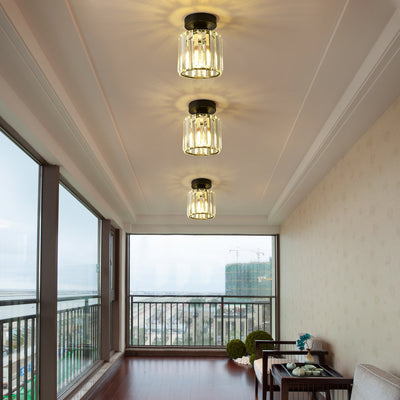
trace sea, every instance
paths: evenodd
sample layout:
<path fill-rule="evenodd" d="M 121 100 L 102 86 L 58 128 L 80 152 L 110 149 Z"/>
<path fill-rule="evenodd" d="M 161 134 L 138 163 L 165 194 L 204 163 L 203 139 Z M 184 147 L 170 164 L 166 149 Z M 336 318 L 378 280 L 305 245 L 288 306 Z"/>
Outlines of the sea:
<path fill-rule="evenodd" d="M 0 289 L 0 322 L 6 320 L 19 317 L 31 316 L 35 315 L 39 312 L 36 292 L 31 290 L 4 290 Z M 95 292 L 72 291 L 63 291 L 58 293 L 58 301 L 57 308 L 60 310 L 71 308 L 80 307 L 85 305 L 85 300 L 81 297 L 96 296 Z M 90 304 L 97 304 L 100 300 L 96 298 L 92 298 L 88 300 Z M 16 304 L 23 299 L 24 304 Z M 64 300 L 67 298 L 74 298 L 71 300 Z"/>

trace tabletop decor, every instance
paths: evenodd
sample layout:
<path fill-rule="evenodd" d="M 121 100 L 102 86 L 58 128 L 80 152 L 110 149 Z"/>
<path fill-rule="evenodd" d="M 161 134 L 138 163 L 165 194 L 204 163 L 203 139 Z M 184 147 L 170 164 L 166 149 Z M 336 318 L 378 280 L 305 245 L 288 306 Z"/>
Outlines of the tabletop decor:
<path fill-rule="evenodd" d="M 314 363 L 315 361 L 313 357 L 310 352 L 312 348 L 312 339 L 310 334 L 309 333 L 305 333 L 301 335 L 300 335 L 298 340 L 297 340 L 296 344 L 299 350 L 307 350 L 307 354 L 305 357 L 305 363 Z"/>

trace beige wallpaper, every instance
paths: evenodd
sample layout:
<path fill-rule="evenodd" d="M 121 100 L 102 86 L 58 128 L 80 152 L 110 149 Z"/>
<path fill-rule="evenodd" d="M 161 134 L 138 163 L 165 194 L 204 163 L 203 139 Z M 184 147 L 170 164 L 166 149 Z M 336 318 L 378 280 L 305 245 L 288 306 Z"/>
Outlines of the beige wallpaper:
<path fill-rule="evenodd" d="M 336 369 L 351 376 L 357 363 L 370 363 L 400 376 L 400 97 L 376 122 L 297 208 L 281 227 L 281 325 L 282 339 L 292 339 L 300 332 L 308 332 L 323 339 L 333 356 L 332 361 Z"/>

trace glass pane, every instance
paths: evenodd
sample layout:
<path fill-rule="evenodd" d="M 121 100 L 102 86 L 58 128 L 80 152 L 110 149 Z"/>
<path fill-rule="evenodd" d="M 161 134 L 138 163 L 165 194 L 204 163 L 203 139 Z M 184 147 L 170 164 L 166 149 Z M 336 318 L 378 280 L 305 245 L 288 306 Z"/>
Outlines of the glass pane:
<path fill-rule="evenodd" d="M 64 188 L 60 185 L 59 200 L 59 236 L 58 259 L 58 297 L 67 297 L 79 295 L 97 295 L 99 290 L 98 246 L 98 218 L 91 213 L 87 208 Z"/>
<path fill-rule="evenodd" d="M 61 393 L 86 372 L 99 358 L 99 334 L 100 312 L 99 281 L 98 250 L 98 218 L 91 213 L 88 209 L 69 192 L 64 187 L 60 186 L 59 199 L 59 233 L 58 256 L 58 312 L 57 321 L 58 327 L 57 348 L 57 358 L 58 392 Z"/>
<path fill-rule="evenodd" d="M 260 296 L 272 296 L 272 248 L 273 236 L 257 236 L 161 235 L 131 235 L 130 246 L 130 254 L 131 266 L 130 283 L 131 293 L 174 294 L 204 294 Z"/>
<path fill-rule="evenodd" d="M 2 377 L 0 392 L 1 398 L 26 398 L 33 399 L 37 398 L 37 310 L 37 258 L 39 165 L 2 133 L 0 131 L 0 185 L 2 189 L 0 199 L 0 350 L 2 360 L 0 373 Z"/>
<path fill-rule="evenodd" d="M 0 132 L 0 187 L 2 188 L 0 200 L 0 299 L 23 298 L 36 298 L 37 251 L 38 199 L 39 165 L 28 156 L 4 135 Z"/>

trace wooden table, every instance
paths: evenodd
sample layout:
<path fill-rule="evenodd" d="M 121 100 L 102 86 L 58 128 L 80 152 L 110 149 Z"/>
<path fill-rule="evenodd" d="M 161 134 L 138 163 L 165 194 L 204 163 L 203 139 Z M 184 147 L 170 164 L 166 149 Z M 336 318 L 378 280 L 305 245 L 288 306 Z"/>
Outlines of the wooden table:
<path fill-rule="evenodd" d="M 270 395 L 269 399 L 273 399 L 274 384 L 279 386 L 280 390 L 280 400 L 288 400 L 289 394 L 290 391 L 301 392 L 308 392 L 312 393 L 312 399 L 316 399 L 316 393 L 320 392 L 324 392 L 327 400 L 330 400 L 330 390 L 346 390 L 348 400 L 350 400 L 351 390 L 353 379 L 351 378 L 346 378 L 330 367 L 326 365 L 318 366 L 324 369 L 322 376 L 310 376 L 298 377 L 291 374 L 284 364 L 272 364 L 270 372 L 271 376 Z M 305 365 L 303 364 L 298 364 L 298 366 Z"/>

